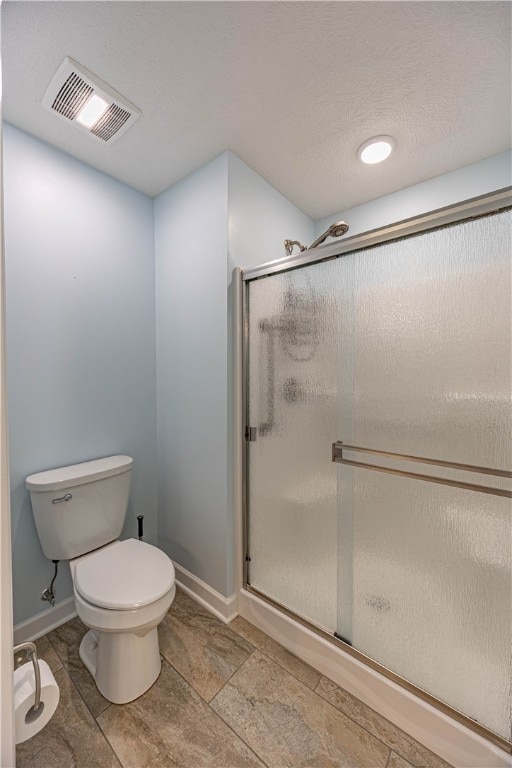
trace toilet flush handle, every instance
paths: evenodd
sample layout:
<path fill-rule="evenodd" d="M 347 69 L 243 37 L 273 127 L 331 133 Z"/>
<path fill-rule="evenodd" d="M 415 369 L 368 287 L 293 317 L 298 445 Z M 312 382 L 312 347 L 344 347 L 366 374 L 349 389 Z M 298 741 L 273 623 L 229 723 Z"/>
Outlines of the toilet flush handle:
<path fill-rule="evenodd" d="M 72 498 L 72 494 L 69 493 L 63 496 L 52 500 L 52 504 L 56 504 L 63 501 L 70 501 Z"/>

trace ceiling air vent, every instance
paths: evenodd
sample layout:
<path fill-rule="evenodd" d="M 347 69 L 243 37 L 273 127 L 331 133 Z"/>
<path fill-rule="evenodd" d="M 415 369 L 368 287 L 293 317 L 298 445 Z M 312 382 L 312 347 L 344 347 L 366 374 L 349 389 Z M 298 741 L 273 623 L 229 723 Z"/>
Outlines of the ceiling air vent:
<path fill-rule="evenodd" d="M 137 119 L 142 112 L 107 84 L 68 56 L 62 63 L 52 80 L 41 102 L 47 109 L 101 142 L 111 144 L 121 136 Z"/>
<path fill-rule="evenodd" d="M 112 104 L 106 111 L 103 116 L 99 119 L 91 129 L 91 132 L 97 137 L 106 141 L 110 140 L 114 135 L 118 133 L 125 124 L 130 119 L 130 112 L 120 107 L 116 104 Z"/>
<path fill-rule="evenodd" d="M 52 109 L 71 120 L 75 118 L 87 101 L 89 97 L 94 91 L 93 87 L 89 85 L 76 74 L 73 72 L 66 80 L 60 89 L 52 104 Z"/>

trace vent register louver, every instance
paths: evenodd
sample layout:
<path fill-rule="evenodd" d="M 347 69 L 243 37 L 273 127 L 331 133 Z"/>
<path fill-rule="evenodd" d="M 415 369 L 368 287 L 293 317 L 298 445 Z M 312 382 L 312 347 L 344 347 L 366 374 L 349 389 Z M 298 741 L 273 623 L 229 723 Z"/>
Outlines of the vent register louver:
<path fill-rule="evenodd" d="M 60 66 L 52 80 L 43 98 L 42 104 L 53 113 L 72 123 L 83 132 L 91 134 L 97 139 L 110 144 L 117 139 L 134 123 L 141 113 L 136 107 L 92 73 L 72 59 L 67 57 Z M 76 120 L 77 117 L 93 96 L 97 96 L 109 105 L 106 109 L 91 127 L 85 127 Z"/>

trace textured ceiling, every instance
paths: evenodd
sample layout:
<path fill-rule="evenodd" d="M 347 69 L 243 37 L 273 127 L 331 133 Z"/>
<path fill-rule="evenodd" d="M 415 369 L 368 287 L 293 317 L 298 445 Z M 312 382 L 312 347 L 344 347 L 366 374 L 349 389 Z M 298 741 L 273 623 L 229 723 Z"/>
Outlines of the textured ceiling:
<path fill-rule="evenodd" d="M 224 150 L 231 149 L 305 212 L 317 219 L 505 150 L 510 146 L 511 84 L 510 79 L 511 3 L 499 2 L 4 2 L 2 6 L 2 51 L 4 82 L 4 117 L 14 124 L 153 197 Z M 67 54 L 108 82 L 142 110 L 142 118 L 113 146 L 103 146 L 45 110 L 40 103 L 49 81 Z M 368 138 L 383 133 L 396 137 L 397 151 L 381 166 L 364 166 L 355 158 L 358 145 Z"/>

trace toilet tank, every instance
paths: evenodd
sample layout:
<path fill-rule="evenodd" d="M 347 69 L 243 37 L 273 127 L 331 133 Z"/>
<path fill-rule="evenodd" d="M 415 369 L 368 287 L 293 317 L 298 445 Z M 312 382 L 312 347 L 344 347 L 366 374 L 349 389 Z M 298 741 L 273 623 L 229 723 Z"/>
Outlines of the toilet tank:
<path fill-rule="evenodd" d="M 43 551 L 46 557 L 53 560 L 68 560 L 91 551 L 118 538 L 123 528 L 128 505 L 133 460 L 130 456 L 117 455 L 30 475 L 26 480 L 26 486 L 30 493 L 34 519 Z"/>

